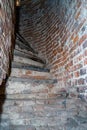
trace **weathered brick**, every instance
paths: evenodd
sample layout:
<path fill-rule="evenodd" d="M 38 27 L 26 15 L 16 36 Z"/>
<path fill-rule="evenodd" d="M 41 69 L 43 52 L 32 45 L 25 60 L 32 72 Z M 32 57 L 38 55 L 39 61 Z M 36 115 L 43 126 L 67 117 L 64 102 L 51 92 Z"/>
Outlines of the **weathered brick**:
<path fill-rule="evenodd" d="M 8 0 L 10 1 L 5 1 L 1 0 L 0 3 L 0 55 L 1 53 L 0 58 L 0 69 L 2 70 L 2 74 L 0 74 L 0 86 L 2 82 L 2 80 L 6 78 L 6 72 L 8 75 L 9 71 L 8 71 L 9 69 L 9 64 L 12 59 L 11 58 L 11 53 L 13 50 L 12 51 L 14 43 L 13 41 L 14 35 L 14 18 L 13 20 L 14 16 L 14 1 Z"/>
<path fill-rule="evenodd" d="M 83 48 L 86 48 L 87 46 L 87 42 L 86 40 L 83 44 Z"/>
<path fill-rule="evenodd" d="M 84 63 L 84 65 L 87 65 L 87 58 L 85 58 Z"/>
<path fill-rule="evenodd" d="M 87 84 L 87 77 L 85 79 Z"/>
<path fill-rule="evenodd" d="M 87 50 L 85 50 L 85 56 L 87 56 Z"/>
<path fill-rule="evenodd" d="M 76 21 L 80 15 L 80 13 L 82 12 L 78 11 L 75 17 Z"/>
<path fill-rule="evenodd" d="M 78 85 L 83 85 L 85 82 L 84 78 L 80 78 L 78 81 Z"/>
<path fill-rule="evenodd" d="M 81 69 L 80 71 L 80 75 L 82 75 L 86 74 L 86 69 Z"/>
<path fill-rule="evenodd" d="M 77 77 L 81 76 L 80 75 L 80 73 L 81 72 L 78 71 L 74 72 L 74 76 Z"/>
<path fill-rule="evenodd" d="M 77 42 L 78 42 L 79 37 L 77 35 L 73 40 L 74 44 Z"/>
<path fill-rule="evenodd" d="M 79 44 L 80 45 L 87 39 L 87 35 L 83 35 L 80 39 Z"/>

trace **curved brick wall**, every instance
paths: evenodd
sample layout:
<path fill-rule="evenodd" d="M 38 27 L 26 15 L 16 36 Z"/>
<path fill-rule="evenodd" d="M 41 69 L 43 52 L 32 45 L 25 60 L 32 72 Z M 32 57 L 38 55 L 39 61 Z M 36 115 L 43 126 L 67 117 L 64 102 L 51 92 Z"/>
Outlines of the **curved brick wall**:
<path fill-rule="evenodd" d="M 73 0 L 75 1 L 69 0 L 62 0 L 64 1 L 58 0 L 47 0 L 40 2 L 37 0 L 37 2 L 22 2 L 20 12 L 21 17 L 20 18 L 20 31 L 23 35 L 31 44 L 33 48 L 37 49 L 40 54 L 42 54 L 41 56 L 45 57 L 48 63 L 48 67 L 50 67 L 51 71 L 58 80 L 58 87 L 63 87 L 78 86 L 87 85 L 87 79 L 86 74 L 87 76 L 87 69 L 86 71 L 87 65 L 87 40 L 86 42 L 87 36 L 87 17 L 86 19 L 87 13 L 87 2 L 86 0 L 80 1 L 82 0 Z"/>
<path fill-rule="evenodd" d="M 6 78 L 6 74 L 10 73 L 9 72 L 9 65 L 11 58 L 11 52 L 13 44 L 12 42 L 14 35 L 14 27 L 12 19 L 15 19 L 13 18 L 14 16 L 14 12 L 13 14 L 14 10 L 14 1 L 10 0 L 0 0 L 0 86 L 2 82 L 2 80 Z"/>

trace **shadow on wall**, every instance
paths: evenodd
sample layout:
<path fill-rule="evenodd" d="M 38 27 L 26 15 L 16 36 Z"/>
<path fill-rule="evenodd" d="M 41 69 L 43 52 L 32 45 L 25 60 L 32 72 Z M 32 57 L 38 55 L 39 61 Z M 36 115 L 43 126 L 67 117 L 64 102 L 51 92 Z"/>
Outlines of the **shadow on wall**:
<path fill-rule="evenodd" d="M 15 31 L 16 33 L 19 32 L 19 25 L 20 13 L 20 7 L 16 7 L 16 20 Z"/>
<path fill-rule="evenodd" d="M 4 80 L 3 81 L 1 86 L 0 84 L 1 89 L 0 87 L 0 122 L 1 124 L 1 120 L 3 112 L 3 106 L 5 102 L 6 98 L 6 91 L 5 93 L 6 88 L 6 84 L 7 78 Z"/>

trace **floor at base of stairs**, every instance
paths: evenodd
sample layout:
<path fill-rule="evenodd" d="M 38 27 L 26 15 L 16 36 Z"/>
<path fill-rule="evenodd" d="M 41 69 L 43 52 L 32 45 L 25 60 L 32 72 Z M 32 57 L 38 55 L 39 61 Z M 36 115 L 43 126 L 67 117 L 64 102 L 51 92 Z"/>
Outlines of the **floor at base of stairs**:
<path fill-rule="evenodd" d="M 43 100 L 37 100 L 19 101 L 7 101 L 6 106 L 2 107 L 5 109 L 3 112 L 0 125 L 0 130 L 87 130 L 87 112 L 86 107 L 87 109 L 87 105 L 86 102 L 84 106 L 82 106 L 82 104 L 83 102 L 78 99 L 55 99 L 57 100 L 53 99 L 46 100 L 47 99 Z M 65 107 L 65 103 L 66 101 L 66 105 Z"/>

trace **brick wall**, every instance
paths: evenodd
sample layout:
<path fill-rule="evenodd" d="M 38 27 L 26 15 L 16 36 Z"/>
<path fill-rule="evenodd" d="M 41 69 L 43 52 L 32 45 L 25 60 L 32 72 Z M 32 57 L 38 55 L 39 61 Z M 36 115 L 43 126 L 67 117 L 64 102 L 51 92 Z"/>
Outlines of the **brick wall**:
<path fill-rule="evenodd" d="M 57 4 L 59 4 L 59 8 L 58 12 L 54 10 L 54 14 L 51 18 L 53 24 L 50 24 L 50 26 L 48 32 L 48 37 L 46 40 L 46 53 L 49 63 L 50 68 L 51 66 L 51 71 L 58 80 L 58 87 L 70 87 L 77 87 L 82 86 L 86 87 L 87 83 L 87 60 L 87 21 L 86 17 L 87 13 L 87 1 L 80 1 L 82 0 L 76 1 L 70 1 L 64 0 L 66 1 L 61 1 Z M 53 11 L 52 8 L 51 10 Z"/>
<path fill-rule="evenodd" d="M 14 20 L 13 16 L 14 17 L 13 11 L 14 13 L 14 1 L 12 0 L 0 0 L 0 84 L 1 84 L 3 79 L 5 79 L 6 75 L 6 74 L 10 73 L 8 72 L 9 70 L 9 65 L 11 58 L 11 53 L 13 41 L 12 42 L 14 35 L 14 28 L 13 21 L 14 23 L 13 18 Z"/>

